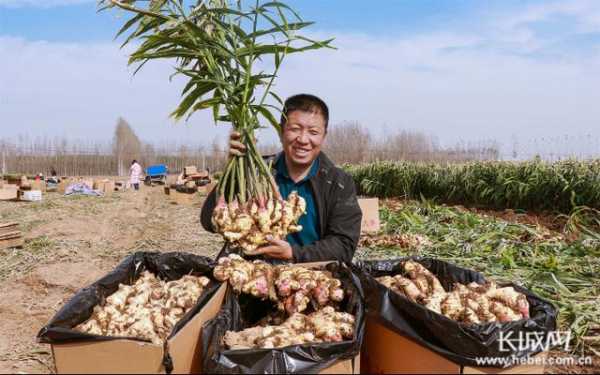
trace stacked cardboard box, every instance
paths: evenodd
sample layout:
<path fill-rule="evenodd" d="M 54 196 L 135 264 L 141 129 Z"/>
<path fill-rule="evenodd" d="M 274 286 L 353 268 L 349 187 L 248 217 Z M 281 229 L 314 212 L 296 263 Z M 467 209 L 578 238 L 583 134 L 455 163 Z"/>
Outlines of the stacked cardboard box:
<path fill-rule="evenodd" d="M 93 189 L 95 190 L 99 190 L 101 192 L 106 196 L 107 195 L 111 195 L 115 190 L 115 182 L 111 180 L 105 179 L 101 180 L 98 180 L 94 181 L 93 185 Z"/>
<path fill-rule="evenodd" d="M 8 184 L 4 184 L 0 189 L 0 201 L 7 200 L 16 200 L 18 197 L 18 186 L 16 185 Z"/>
<path fill-rule="evenodd" d="M 0 249 L 4 249 L 16 247 L 22 247 L 24 242 L 21 231 L 19 229 L 18 223 L 12 222 L 8 223 L 0 223 Z"/>

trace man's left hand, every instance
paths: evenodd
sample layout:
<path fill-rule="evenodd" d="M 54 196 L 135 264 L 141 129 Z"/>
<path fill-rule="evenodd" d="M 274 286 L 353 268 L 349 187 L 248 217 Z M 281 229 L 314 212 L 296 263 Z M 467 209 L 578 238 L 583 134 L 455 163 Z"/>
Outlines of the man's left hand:
<path fill-rule="evenodd" d="M 291 245 L 287 241 L 276 239 L 269 239 L 269 245 L 259 248 L 256 253 L 258 255 L 264 255 L 264 256 L 276 259 L 289 260 L 293 259 L 293 254 Z"/>

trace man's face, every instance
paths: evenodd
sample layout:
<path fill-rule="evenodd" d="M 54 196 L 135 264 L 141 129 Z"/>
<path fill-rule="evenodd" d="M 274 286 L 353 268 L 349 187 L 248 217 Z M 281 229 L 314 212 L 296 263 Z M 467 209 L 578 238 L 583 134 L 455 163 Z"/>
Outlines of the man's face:
<path fill-rule="evenodd" d="M 308 112 L 297 110 L 288 114 L 287 121 L 283 128 L 282 141 L 283 148 L 287 161 L 297 167 L 309 167 L 319 154 L 326 135 L 325 121 L 320 112 Z"/>

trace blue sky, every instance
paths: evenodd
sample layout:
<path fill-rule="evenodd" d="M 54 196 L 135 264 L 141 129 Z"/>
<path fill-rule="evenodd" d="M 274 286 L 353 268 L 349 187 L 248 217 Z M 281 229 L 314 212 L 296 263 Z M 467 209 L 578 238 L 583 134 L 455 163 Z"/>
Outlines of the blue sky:
<path fill-rule="evenodd" d="M 296 0 L 287 2 L 298 10 L 304 19 L 315 21 L 317 30 L 359 31 L 382 35 L 390 35 L 404 33 L 414 33 L 444 26 L 471 15 L 479 6 L 477 1 L 454 0 L 443 1 L 435 0 L 385 0 L 378 2 L 351 0 Z M 95 1 L 76 1 L 75 4 L 52 6 L 32 6 L 31 2 L 41 4 L 44 2 L 9 0 L 0 12 L 0 33 L 19 36 L 32 40 L 63 41 L 93 41 L 110 40 L 121 23 L 114 12 L 96 12 Z"/>
<path fill-rule="evenodd" d="M 277 90 L 283 97 L 301 91 L 313 92 L 325 98 L 332 108 L 332 122 L 357 121 L 379 134 L 391 131 L 418 130 L 437 136 L 443 144 L 494 138 L 505 144 L 515 137 L 524 140 L 545 137 L 590 135 L 600 139 L 600 57 L 600 0 L 523 1 L 511 0 L 386 0 L 374 1 L 342 0 L 289 0 L 305 19 L 317 22 L 310 32 L 315 37 L 335 37 L 338 51 L 320 51 L 291 58 L 280 75 Z M 183 142 L 194 139 L 204 142 L 215 136 L 225 136 L 226 129 L 207 126 L 208 117 L 200 113 L 192 123 L 173 125 L 167 115 L 177 103 L 181 82 L 169 83 L 170 63 L 154 64 L 133 78 L 126 64 L 127 51 L 119 49 L 113 37 L 125 18 L 114 11 L 97 13 L 95 0 L 0 0 L 0 137 L 16 137 L 20 134 L 81 138 L 108 139 L 117 117 L 124 116 L 144 139 L 160 138 Z"/>

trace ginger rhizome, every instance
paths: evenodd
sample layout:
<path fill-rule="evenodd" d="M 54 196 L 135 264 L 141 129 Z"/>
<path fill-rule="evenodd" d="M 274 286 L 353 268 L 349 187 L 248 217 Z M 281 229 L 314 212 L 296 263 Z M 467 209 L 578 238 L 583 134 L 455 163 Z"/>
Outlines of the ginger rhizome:
<path fill-rule="evenodd" d="M 293 190 L 285 201 L 280 198 L 279 193 L 275 194 L 270 193 L 265 197 L 261 195 L 257 198 L 251 198 L 247 201 L 239 201 L 235 199 L 228 204 L 222 195 L 218 201 L 212 216 L 212 222 L 216 231 L 222 234 L 226 241 L 230 242 L 235 247 L 241 247 L 246 254 L 250 255 L 256 252 L 257 248 L 269 243 L 268 238 L 279 239 L 284 239 L 288 234 L 302 231 L 302 226 L 298 224 L 298 220 L 306 211 L 306 201 Z"/>
<path fill-rule="evenodd" d="M 199 277 L 187 275 L 177 280 L 166 282 L 157 278 L 154 274 L 144 271 L 134 285 L 119 284 L 118 290 L 106 298 L 105 304 L 94 307 L 91 317 L 85 322 L 74 328 L 84 333 L 107 336 L 132 337 L 148 340 L 156 344 L 162 344 L 178 321 L 196 304 L 210 280 L 205 277 Z"/>
<path fill-rule="evenodd" d="M 447 293 L 436 276 L 419 263 L 410 260 L 403 263 L 403 269 L 406 276 L 399 275 L 378 277 L 378 281 L 395 292 L 403 295 L 413 302 L 418 303 L 437 313 L 445 316 L 453 320 L 467 324 L 480 324 L 492 322 L 508 322 L 529 318 L 529 304 L 525 295 L 516 291 L 513 287 L 505 287 L 499 288 L 493 281 L 485 284 L 480 284 L 473 282 L 467 285 L 457 283 L 453 285 L 453 290 Z"/>
<path fill-rule="evenodd" d="M 355 326 L 355 317 L 348 313 L 336 311 L 331 305 L 307 315 L 300 313 L 294 313 L 280 325 L 269 325 L 252 327 L 239 332 L 227 331 L 224 337 L 224 344 L 231 350 L 259 348 L 279 348 L 291 345 L 299 345 L 311 343 L 338 342 L 353 338 Z"/>
<path fill-rule="evenodd" d="M 268 299 L 277 303 L 278 309 L 290 315 L 306 310 L 310 304 L 316 309 L 343 301 L 344 294 L 340 280 L 332 277 L 326 272 L 295 265 L 280 265 L 274 266 L 259 260 L 250 262 L 235 254 L 231 254 L 227 257 L 220 258 L 213 272 L 214 277 L 220 281 L 228 281 L 232 288 L 237 292 L 249 294 L 262 299 Z"/>

